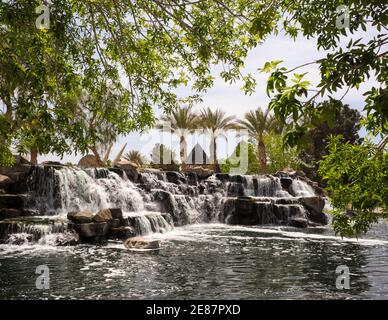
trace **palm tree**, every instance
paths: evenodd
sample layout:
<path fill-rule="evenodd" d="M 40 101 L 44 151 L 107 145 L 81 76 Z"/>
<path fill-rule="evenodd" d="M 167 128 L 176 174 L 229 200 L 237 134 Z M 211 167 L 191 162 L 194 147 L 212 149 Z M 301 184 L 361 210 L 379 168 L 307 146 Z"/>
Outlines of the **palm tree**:
<path fill-rule="evenodd" d="M 180 142 L 180 155 L 181 165 L 185 166 L 186 162 L 187 152 L 187 148 L 186 135 L 193 132 L 197 127 L 198 122 L 198 118 L 197 114 L 192 111 L 192 106 L 181 108 L 172 111 L 170 115 L 161 117 L 163 122 L 157 124 L 156 127 L 161 130 L 167 128 L 170 132 L 179 136 Z"/>
<path fill-rule="evenodd" d="M 210 150 L 211 161 L 214 163 L 214 170 L 218 172 L 217 147 L 216 141 L 218 137 L 223 135 L 223 131 L 231 129 L 236 129 L 237 127 L 234 116 L 226 116 L 225 112 L 224 112 L 219 109 L 213 111 L 209 108 L 201 109 L 200 122 L 202 128 L 207 130 L 211 137 Z"/>
<path fill-rule="evenodd" d="M 130 150 L 124 155 L 124 159 L 131 161 L 135 163 L 140 167 L 145 163 L 145 157 L 139 151 L 135 150 Z"/>
<path fill-rule="evenodd" d="M 247 112 L 244 116 L 244 120 L 239 120 L 238 122 L 242 128 L 247 129 L 249 136 L 257 142 L 258 146 L 258 159 L 261 166 L 261 170 L 265 172 L 267 169 L 267 163 L 266 148 L 264 140 L 265 134 L 272 132 L 281 133 L 283 130 L 282 125 L 276 119 L 272 114 L 270 114 L 268 109 L 264 111 L 260 108 Z"/>

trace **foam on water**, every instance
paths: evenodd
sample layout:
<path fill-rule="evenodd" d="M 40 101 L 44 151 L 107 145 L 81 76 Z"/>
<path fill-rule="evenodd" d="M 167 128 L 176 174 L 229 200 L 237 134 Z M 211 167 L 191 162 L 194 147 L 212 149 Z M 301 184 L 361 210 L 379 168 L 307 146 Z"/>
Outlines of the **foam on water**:
<path fill-rule="evenodd" d="M 242 231 L 255 233 L 254 238 L 269 241 L 273 240 L 296 241 L 315 241 L 320 242 L 331 241 L 339 243 L 337 244 L 354 243 L 366 246 L 373 246 L 375 245 L 384 246 L 388 245 L 388 241 L 378 239 L 354 238 L 343 238 L 333 235 L 329 235 L 312 233 L 304 232 L 299 232 L 294 230 L 290 231 L 285 230 L 281 227 L 256 227 L 234 226 L 219 224 L 198 224 L 193 226 L 177 227 L 174 231 L 164 234 L 156 234 L 148 236 L 153 239 L 168 240 L 195 241 L 204 241 L 211 240 L 215 238 L 242 239 L 241 236 L 232 235 L 222 236 L 212 234 L 212 231 L 216 231 L 221 229 L 229 231 Z M 253 236 L 244 236 L 243 239 L 249 239 Z M 265 236 L 267 237 L 260 237 L 260 234 Z M 266 235 L 275 235 L 273 236 L 268 236 Z"/>

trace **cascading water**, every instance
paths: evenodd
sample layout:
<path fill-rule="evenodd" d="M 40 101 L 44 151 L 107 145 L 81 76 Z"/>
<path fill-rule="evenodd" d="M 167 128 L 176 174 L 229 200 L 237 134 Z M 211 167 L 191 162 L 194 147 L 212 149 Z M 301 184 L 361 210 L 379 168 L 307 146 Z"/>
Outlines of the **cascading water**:
<path fill-rule="evenodd" d="M 315 196 L 315 193 L 313 189 L 310 185 L 303 181 L 297 178 L 292 181 L 291 187 L 291 191 L 295 196 L 300 197 L 306 197 Z"/>
<path fill-rule="evenodd" d="M 66 215 L 70 211 L 97 211 L 101 209 L 112 207 L 118 207 L 125 211 L 135 211 L 144 210 L 144 205 L 142 197 L 132 182 L 123 173 L 123 177 L 104 168 L 90 169 L 84 169 L 64 168 L 56 169 L 52 167 L 37 167 L 34 171 L 30 179 L 33 192 L 34 205 L 43 215 L 56 214 Z"/>
<path fill-rule="evenodd" d="M 38 166 L 33 170 L 28 183 L 30 189 L 29 208 L 43 219 L 27 225 L 14 223 L 1 230 L 0 241 L 5 238 L 10 243 L 23 243 L 27 241 L 39 241 L 43 243 L 61 242 L 62 238 L 67 239 L 75 235 L 67 230 L 67 216 L 68 212 L 85 211 L 97 212 L 100 210 L 110 208 L 119 208 L 123 211 L 127 226 L 138 235 L 146 235 L 152 233 L 162 233 L 172 230 L 173 226 L 210 222 L 222 222 L 238 224 L 287 224 L 290 219 L 308 219 L 305 207 L 299 202 L 299 198 L 315 196 L 314 190 L 303 180 L 289 178 L 290 185 L 284 186 L 281 177 L 269 175 L 252 176 L 219 174 L 204 178 L 191 174 L 172 172 L 141 172 L 136 183 L 129 180 L 124 171 L 117 169 L 98 168 L 92 169 L 84 169 L 59 166 Z M 47 218 L 61 221 L 53 223 L 41 222 Z"/>

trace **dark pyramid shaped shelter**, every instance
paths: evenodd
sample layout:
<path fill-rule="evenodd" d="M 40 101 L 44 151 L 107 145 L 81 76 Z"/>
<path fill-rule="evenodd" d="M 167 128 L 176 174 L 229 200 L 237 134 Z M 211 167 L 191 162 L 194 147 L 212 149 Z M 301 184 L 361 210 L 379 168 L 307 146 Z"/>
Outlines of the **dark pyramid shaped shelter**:
<path fill-rule="evenodd" d="M 207 154 L 199 144 L 197 143 L 193 148 L 190 153 L 187 157 L 186 160 L 186 164 L 210 164 L 210 160 Z"/>

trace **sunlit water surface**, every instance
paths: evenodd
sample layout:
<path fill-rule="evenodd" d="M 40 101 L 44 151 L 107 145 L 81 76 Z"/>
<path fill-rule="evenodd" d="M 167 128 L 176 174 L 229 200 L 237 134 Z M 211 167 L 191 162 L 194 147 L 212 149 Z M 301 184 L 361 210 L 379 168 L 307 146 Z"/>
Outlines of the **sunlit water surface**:
<path fill-rule="evenodd" d="M 121 242 L 109 242 L 106 246 L 82 245 L 71 247 L 59 247 L 36 245 L 0 245 L 0 299 L 7 299 L 196 299 L 377 299 L 388 298 L 388 224 L 379 224 L 364 238 L 357 240 L 336 238 L 328 227 L 303 230 L 275 227 L 244 227 L 215 224 L 202 224 L 178 228 L 165 234 L 155 234 L 148 237 L 162 240 L 162 249 L 157 253 L 136 253 L 127 251 Z M 50 272 L 50 290 L 37 290 L 35 283 L 38 276 L 35 272 L 38 265 L 48 265 Z M 350 268 L 350 289 L 336 289 L 336 268 L 342 264 Z"/>

